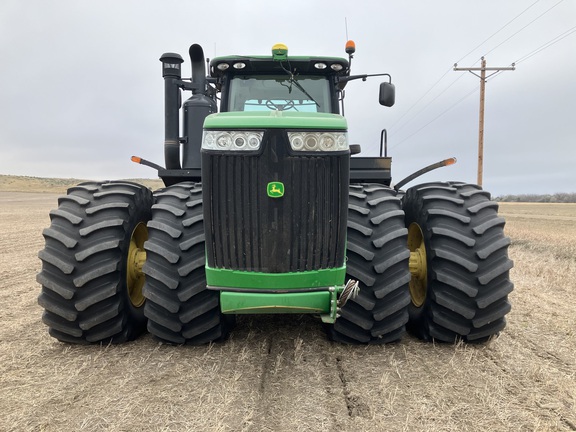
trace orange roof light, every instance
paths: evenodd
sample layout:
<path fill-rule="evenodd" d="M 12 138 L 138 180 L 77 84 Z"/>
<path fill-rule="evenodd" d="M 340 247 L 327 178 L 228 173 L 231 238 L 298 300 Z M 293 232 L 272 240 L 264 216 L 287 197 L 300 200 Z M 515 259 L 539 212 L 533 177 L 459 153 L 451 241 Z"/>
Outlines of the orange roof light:
<path fill-rule="evenodd" d="M 131 161 L 139 164 L 141 163 L 141 158 L 136 156 L 132 156 L 131 159 Z"/>
<path fill-rule="evenodd" d="M 348 40 L 346 43 L 345 48 L 345 52 L 348 54 L 353 54 L 355 51 L 355 42 L 352 40 Z"/>

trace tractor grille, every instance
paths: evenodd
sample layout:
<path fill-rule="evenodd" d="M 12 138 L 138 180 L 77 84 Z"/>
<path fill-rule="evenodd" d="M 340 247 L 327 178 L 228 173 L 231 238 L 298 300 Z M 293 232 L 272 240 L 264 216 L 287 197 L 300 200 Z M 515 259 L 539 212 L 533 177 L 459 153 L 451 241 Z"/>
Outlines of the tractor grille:
<path fill-rule="evenodd" d="M 349 155 L 291 155 L 284 131 L 266 132 L 262 145 L 262 152 L 256 155 L 204 152 L 202 162 L 207 260 L 209 267 L 271 273 L 298 272 L 338 267 L 344 265 L 348 194 Z M 267 184 L 274 181 L 281 181 L 285 187 L 285 195 L 280 198 L 270 198 L 267 193 Z"/>

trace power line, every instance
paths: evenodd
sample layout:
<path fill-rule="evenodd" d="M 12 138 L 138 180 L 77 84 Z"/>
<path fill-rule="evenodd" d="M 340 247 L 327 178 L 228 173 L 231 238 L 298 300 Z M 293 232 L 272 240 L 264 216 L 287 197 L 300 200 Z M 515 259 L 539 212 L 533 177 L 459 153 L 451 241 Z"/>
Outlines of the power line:
<path fill-rule="evenodd" d="M 474 87 L 471 92 L 467 93 L 467 94 L 456 102 L 451 106 L 435 117 L 423 126 L 390 148 L 393 149 L 417 134 L 432 123 L 434 122 L 451 110 L 471 95 L 477 91 L 477 87 Z"/>
<path fill-rule="evenodd" d="M 517 65 L 520 63 L 525 61 L 559 42 L 565 38 L 575 33 L 576 33 L 576 25 L 550 40 L 539 47 L 521 57 L 512 64 Z M 488 81 L 499 75 L 503 71 L 497 71 L 496 73 L 486 78 L 487 82 Z"/>
<path fill-rule="evenodd" d="M 485 43 L 496 35 L 526 12 L 540 1 L 541 0 L 537 0 L 529 6 L 515 17 L 490 36 L 469 52 L 459 60 L 456 63 L 460 62 L 470 54 L 480 47 Z"/>
<path fill-rule="evenodd" d="M 389 127 L 392 131 L 399 124 L 400 124 L 399 128 L 394 132 L 398 132 L 407 124 L 415 118 L 443 94 L 459 80 L 461 76 L 454 81 L 421 109 L 401 124 L 402 119 L 408 115 L 445 77 L 452 69 L 450 68 L 413 104 Z M 459 62 L 484 44 L 507 27 L 539 2 L 541 0 L 537 0 L 517 15 L 498 30 L 491 35 L 474 48 L 460 59 L 457 63 Z"/>
<path fill-rule="evenodd" d="M 451 70 L 451 68 L 449 68 L 424 94 L 424 95 L 419 98 L 406 112 L 398 119 L 397 119 L 395 123 L 390 126 L 390 129 L 393 129 L 410 111 L 425 97 L 429 94 L 432 90 Z"/>
<path fill-rule="evenodd" d="M 576 26 L 575 26 L 559 35 L 542 45 L 538 48 L 520 58 L 514 62 L 517 64 L 526 60 L 546 49 L 565 38 L 576 32 Z"/>
<path fill-rule="evenodd" d="M 435 97 L 431 100 L 423 107 L 417 112 L 414 114 L 394 131 L 397 133 L 399 131 L 411 121 L 415 118 L 421 113 L 425 110 L 435 101 L 453 86 L 462 76 L 460 76 L 457 78 Z M 393 129 L 394 125 L 390 128 Z M 423 97 L 419 99 L 421 100 Z"/>
<path fill-rule="evenodd" d="M 413 104 L 404 113 L 390 128 L 393 129 L 398 125 L 400 126 L 393 132 L 397 132 L 410 122 L 426 109 L 441 96 L 460 79 L 462 75 L 450 84 L 423 107 L 401 124 L 402 119 L 408 115 L 444 78 L 448 74 L 448 70 Z M 525 9 L 508 22 L 465 55 L 460 61 L 476 50 L 519 18 L 538 3 L 541 1 L 536 0 Z M 502 42 L 487 52 L 487 54 L 493 51 L 529 26 L 560 4 L 564 0 L 560 0 L 513 34 Z M 525 60 L 545 49 L 576 31 L 576 27 L 566 32 L 551 41 L 523 57 L 515 63 Z M 454 105 L 450 107 L 439 115 L 410 135 L 396 144 L 392 148 L 396 147 L 418 133 L 423 129 L 450 110 L 456 105 L 470 95 L 468 93 Z M 501 70 L 497 70 L 494 74 L 485 77 L 485 82 L 493 78 L 501 73 Z"/>
<path fill-rule="evenodd" d="M 510 36 L 499 44 L 497 45 L 489 51 L 484 54 L 484 56 L 488 55 L 502 45 L 515 36 L 533 23 L 553 9 L 565 0 L 561 0 L 548 9 L 524 26 Z"/>

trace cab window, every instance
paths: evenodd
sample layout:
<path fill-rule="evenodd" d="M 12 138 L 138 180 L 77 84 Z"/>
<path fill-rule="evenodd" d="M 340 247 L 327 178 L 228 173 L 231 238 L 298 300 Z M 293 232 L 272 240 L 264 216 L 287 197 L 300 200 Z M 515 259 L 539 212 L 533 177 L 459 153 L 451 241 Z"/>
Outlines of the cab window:
<path fill-rule="evenodd" d="M 269 111 L 322 112 L 331 113 L 329 80 L 325 77 L 319 76 L 262 76 L 247 76 L 239 75 L 231 78 L 229 90 L 229 111 Z"/>

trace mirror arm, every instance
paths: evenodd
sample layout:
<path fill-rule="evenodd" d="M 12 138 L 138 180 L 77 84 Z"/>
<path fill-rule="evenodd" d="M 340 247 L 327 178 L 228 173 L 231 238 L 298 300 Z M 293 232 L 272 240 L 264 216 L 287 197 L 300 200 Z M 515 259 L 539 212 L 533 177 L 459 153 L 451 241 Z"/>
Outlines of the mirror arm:
<path fill-rule="evenodd" d="M 362 81 L 367 81 L 365 80 L 369 77 L 383 76 L 387 76 L 389 80 L 388 83 L 391 83 L 391 75 L 386 73 L 381 73 L 383 74 L 371 74 L 355 75 L 349 76 L 337 77 L 337 83 L 344 82 L 352 81 L 353 80 L 362 79 Z"/>

